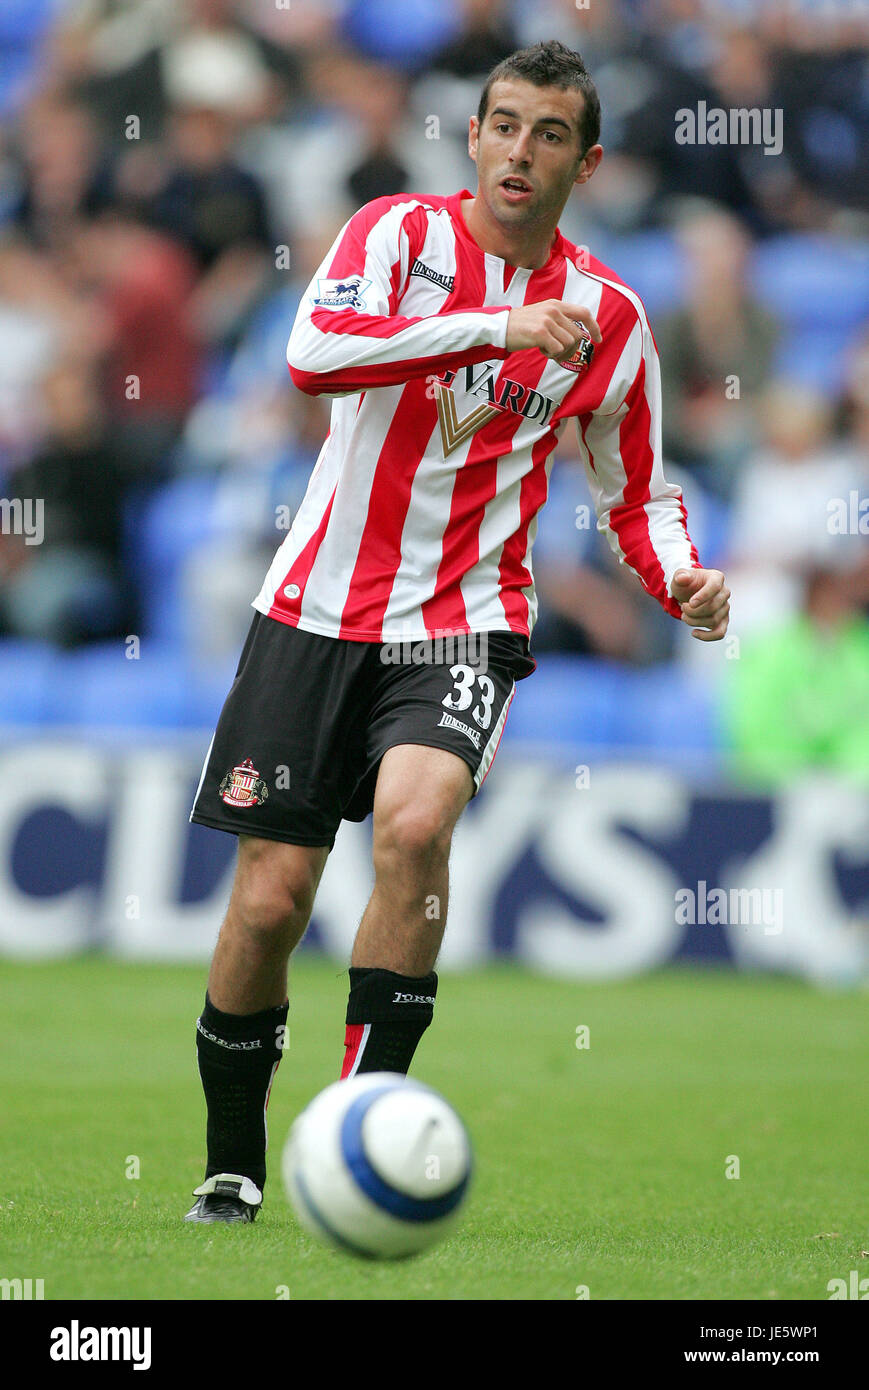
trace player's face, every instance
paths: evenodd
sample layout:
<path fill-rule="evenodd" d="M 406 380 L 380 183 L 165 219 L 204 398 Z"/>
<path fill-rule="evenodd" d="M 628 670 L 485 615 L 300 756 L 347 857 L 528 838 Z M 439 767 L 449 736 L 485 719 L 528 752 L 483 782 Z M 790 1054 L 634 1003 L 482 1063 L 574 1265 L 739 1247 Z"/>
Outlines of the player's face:
<path fill-rule="evenodd" d="M 601 146 L 594 146 L 583 156 L 579 129 L 585 100 L 579 91 L 537 86 L 526 81 L 513 79 L 494 83 L 489 94 L 488 108 L 481 126 L 474 117 L 470 122 L 469 151 L 478 171 L 478 194 L 485 202 L 491 215 L 504 226 L 515 230 L 536 225 L 556 225 L 574 184 L 587 181 L 600 159 Z"/>

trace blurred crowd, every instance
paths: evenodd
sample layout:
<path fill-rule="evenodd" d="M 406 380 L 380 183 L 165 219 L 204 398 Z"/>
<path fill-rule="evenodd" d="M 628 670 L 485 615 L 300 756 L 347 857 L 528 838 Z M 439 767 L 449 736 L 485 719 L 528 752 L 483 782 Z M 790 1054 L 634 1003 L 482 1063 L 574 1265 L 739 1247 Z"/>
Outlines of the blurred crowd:
<path fill-rule="evenodd" d="M 769 775 L 804 764 L 869 767 L 869 60 L 869 5 L 853 0 L 507 0 L 4 0 L 0 23 L 0 497 L 45 499 L 45 539 L 37 546 L 7 525 L 0 534 L 0 638 L 78 646 L 136 633 L 181 645 L 201 664 L 238 651 L 264 571 L 300 499 L 328 426 L 328 403 L 294 391 L 285 368 L 285 345 L 301 291 L 342 223 L 363 202 L 383 194 L 475 187 L 465 137 L 487 71 L 515 48 L 552 36 L 581 51 L 602 95 L 604 165 L 566 210 L 562 231 L 609 265 L 645 298 L 660 351 L 664 386 L 664 446 L 669 474 L 683 486 L 694 536 L 706 564 L 726 568 L 735 597 L 724 703 L 726 726 L 744 771 Z M 542 608 L 534 648 L 635 665 L 708 661 L 709 652 L 653 606 L 596 537 L 576 444 L 565 435 L 534 554 Z M 674 137 L 676 111 L 706 107 L 782 110 L 782 152 L 756 145 L 680 144 Z"/>

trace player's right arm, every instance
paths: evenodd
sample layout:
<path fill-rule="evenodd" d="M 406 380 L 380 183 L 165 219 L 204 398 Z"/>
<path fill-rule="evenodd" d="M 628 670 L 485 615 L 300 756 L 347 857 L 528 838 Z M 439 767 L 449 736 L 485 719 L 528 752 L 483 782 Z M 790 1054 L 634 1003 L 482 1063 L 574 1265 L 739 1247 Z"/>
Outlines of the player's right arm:
<path fill-rule="evenodd" d="M 413 244 L 413 203 L 379 199 L 360 210 L 344 227 L 304 293 L 288 345 L 287 360 L 294 384 L 309 395 L 350 395 L 374 387 L 400 384 L 421 376 L 441 375 L 446 371 L 534 347 L 553 357 L 576 349 L 570 314 L 586 323 L 599 341 L 597 326 L 586 310 L 552 301 L 513 308 L 502 306 L 447 311 L 431 316 L 407 317 L 396 312 L 417 252 Z"/>
<path fill-rule="evenodd" d="M 294 384 L 309 395 L 353 394 L 374 387 L 392 385 L 482 361 L 509 356 L 506 341 L 509 306 L 450 311 L 431 316 L 407 317 L 397 313 L 398 301 L 405 288 L 416 253 L 412 245 L 408 211 L 411 202 L 397 204 L 385 197 L 363 207 L 344 227 L 304 293 L 288 345 L 287 360 Z"/>

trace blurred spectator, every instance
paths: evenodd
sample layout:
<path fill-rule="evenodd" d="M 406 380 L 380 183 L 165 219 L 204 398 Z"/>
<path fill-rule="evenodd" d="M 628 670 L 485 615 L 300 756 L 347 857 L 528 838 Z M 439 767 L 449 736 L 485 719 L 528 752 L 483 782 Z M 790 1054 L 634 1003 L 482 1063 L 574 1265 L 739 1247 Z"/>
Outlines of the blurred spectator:
<path fill-rule="evenodd" d="M 824 226 L 841 219 L 840 207 L 869 210 L 869 105 L 865 93 L 867 21 L 866 7 L 851 0 L 757 0 L 746 8 L 757 28 L 733 32 L 723 23 L 723 51 L 712 70 L 725 106 L 768 105 L 786 112 L 784 159 L 764 159 L 758 149 L 744 151 L 745 169 L 756 191 L 765 202 L 767 187 L 771 195 L 769 215 L 792 226 Z M 757 55 L 763 51 L 767 80 L 752 81 L 750 74 L 758 69 Z M 728 8 L 719 2 L 711 7 L 724 17 Z"/>
<path fill-rule="evenodd" d="M 785 108 L 778 87 L 779 55 L 759 32 L 729 24 L 721 26 L 709 70 L 715 106 L 726 111 L 743 109 L 768 112 L 772 122 L 779 111 L 781 150 L 771 155 L 761 142 L 730 145 L 734 164 L 750 193 L 750 203 L 742 208 L 755 230 L 800 224 L 804 219 L 796 214 L 805 192 L 796 178 L 793 163 L 794 127 L 790 102 Z M 784 109 L 788 109 L 789 119 L 784 121 Z M 809 83 L 803 92 L 812 90 Z"/>
<path fill-rule="evenodd" d="M 98 141 L 96 127 L 88 110 L 80 103 L 62 95 L 43 95 L 33 99 L 25 109 L 18 126 L 18 152 L 21 163 L 21 194 L 14 218 L 33 243 L 52 249 L 62 249 L 71 223 L 80 217 L 91 216 L 106 204 L 110 190 L 108 163 Z"/>
<path fill-rule="evenodd" d="M 75 90 L 92 110 L 110 147 L 125 148 L 128 118 L 134 114 L 140 123 L 137 138 L 148 144 L 161 139 L 172 98 L 171 88 L 179 67 L 195 66 L 200 77 L 217 62 L 219 85 L 227 100 L 244 106 L 248 120 L 264 119 L 300 85 L 300 64 L 288 46 L 273 40 L 261 20 L 261 6 L 240 6 L 236 0 L 98 0 L 69 0 L 48 49 L 48 68 L 58 86 Z M 289 13 L 275 7 L 278 17 Z"/>
<path fill-rule="evenodd" d="M 242 21 L 232 0 L 192 0 L 188 24 L 165 44 L 161 53 L 162 77 L 168 109 L 179 106 L 223 111 L 246 123 L 262 121 L 273 115 L 277 86 L 270 76 L 270 63 L 286 71 L 294 69 L 291 58 Z"/>
<path fill-rule="evenodd" d="M 429 68 L 459 77 L 484 78 L 498 64 L 519 46 L 511 17 L 503 0 L 461 0 L 462 29 L 430 58 Z"/>
<path fill-rule="evenodd" d="M 257 308 L 213 387 L 204 391 L 187 416 L 179 452 L 181 468 L 189 472 L 236 472 L 242 482 L 254 473 L 274 475 L 280 471 L 286 486 L 288 472 L 295 475 L 286 500 L 295 510 L 329 428 L 331 399 L 308 396 L 292 387 L 286 363 L 287 326 L 293 323 L 303 288 L 328 248 L 315 239 L 294 243 L 293 269 L 288 283 L 267 297 Z"/>
<path fill-rule="evenodd" d="M 191 299 L 195 284 L 194 265 L 181 246 L 112 212 L 80 229 L 72 239 L 72 281 L 91 307 L 95 329 L 101 333 L 102 378 L 105 407 L 128 482 L 151 484 L 168 476 L 170 450 L 198 392 L 199 348 L 191 321 Z"/>
<path fill-rule="evenodd" d="M 514 29 L 512 9 L 501 0 L 488 4 L 483 0 L 461 0 L 462 29 L 434 54 L 425 70 L 417 74 L 409 94 L 409 101 L 414 116 L 421 126 L 431 125 L 432 117 L 436 117 L 438 139 L 453 146 L 457 155 L 466 151 L 469 117 L 477 111 L 481 90 L 491 69 L 511 52 L 521 46 Z M 466 156 L 462 167 L 456 166 L 455 182 L 465 183 L 471 175 Z"/>
<path fill-rule="evenodd" d="M 312 89 L 322 106 L 323 119 L 302 130 L 290 129 L 275 135 L 270 143 L 269 170 L 276 194 L 281 225 L 292 229 L 293 237 L 327 233 L 327 247 L 342 223 L 354 213 L 365 199 L 402 192 L 452 193 L 471 177 L 473 169 L 466 151 L 467 112 L 464 118 L 464 148 L 446 137 L 437 112 L 413 115 L 407 105 L 407 82 L 400 74 L 350 55 L 329 54 L 312 61 L 309 76 Z"/>
<path fill-rule="evenodd" d="M 676 229 L 686 271 L 684 307 L 657 320 L 654 329 L 661 360 L 664 407 L 663 413 L 665 453 L 684 466 L 696 471 L 703 484 L 721 497 L 729 497 L 747 449 L 754 444 L 754 413 L 757 396 L 768 382 L 779 330 L 771 314 L 759 305 L 748 285 L 747 266 L 751 243 L 746 231 L 732 215 L 705 204 L 682 213 Z"/>
<path fill-rule="evenodd" d="M 98 350 L 93 325 L 86 307 L 66 286 L 55 259 L 31 247 L 18 235 L 0 242 L 0 472 L 8 469 L 31 453 L 40 429 L 42 378 L 60 356 L 72 350 L 85 358 Z"/>
<path fill-rule="evenodd" d="M 260 75 L 243 57 L 232 70 L 238 55 L 233 40 L 201 41 L 174 53 L 169 90 L 173 105 L 166 162 L 159 189 L 148 199 L 144 210 L 149 220 L 188 249 L 200 270 L 195 309 L 200 330 L 208 340 L 224 346 L 235 341 L 242 324 L 268 284 L 274 271 L 274 244 L 268 224 L 267 199 L 258 179 L 240 164 L 233 154 L 240 116 L 236 104 L 254 101 Z M 236 87 L 223 88 L 222 83 L 234 74 Z"/>
<path fill-rule="evenodd" d="M 777 785 L 802 772 L 825 770 L 869 782 L 869 624 L 860 606 L 869 596 L 869 566 L 843 569 L 828 561 L 801 574 L 803 597 L 800 613 L 784 616 L 774 626 L 742 644 L 739 660 L 731 662 L 727 717 L 736 768 L 742 776 Z"/>
<path fill-rule="evenodd" d="M 651 185 L 647 197 L 637 208 L 636 227 L 667 219 L 670 211 L 669 200 L 691 196 L 713 200 L 758 227 L 763 224 L 753 191 L 740 162 L 744 147 L 698 140 L 684 144 L 676 140 L 677 111 L 716 108 L 720 101 L 709 69 L 719 50 L 719 37 L 714 27 L 703 24 L 698 0 L 659 0 L 662 22 L 649 28 L 638 45 L 632 81 L 636 95 L 618 128 L 617 153 L 645 164 Z"/>
<path fill-rule="evenodd" d="M 763 395 L 760 418 L 764 437 L 762 448 L 748 459 L 736 493 L 732 525 L 733 549 L 728 569 L 733 598 L 733 631 L 741 637 L 755 631 L 772 633 L 795 616 L 801 605 L 804 573 L 811 567 L 857 569 L 866 546 L 866 535 L 849 525 L 843 530 L 835 518 L 844 506 L 847 515 L 852 494 L 865 495 L 867 479 L 867 455 L 861 457 L 832 435 L 833 411 L 830 402 L 802 387 L 778 381 Z"/>
<path fill-rule="evenodd" d="M 9 494 L 40 506 L 43 534 L 34 545 L 20 534 L 0 535 L 0 625 L 6 633 L 50 641 L 65 646 L 122 633 L 130 613 L 120 562 L 123 480 L 120 458 L 101 414 L 96 383 L 90 368 L 75 358 L 61 363 L 44 379 L 45 430 L 43 443 L 29 463 L 14 470 L 9 481 Z"/>
<path fill-rule="evenodd" d="M 264 196 L 252 175 L 236 166 L 228 156 L 226 134 L 220 115 L 204 111 L 179 113 L 174 123 L 175 149 L 179 161 L 150 208 L 154 223 L 191 251 L 201 271 L 196 293 L 198 326 L 207 339 L 223 345 L 234 341 L 253 304 L 257 301 L 274 269 L 274 251 L 268 231 Z"/>

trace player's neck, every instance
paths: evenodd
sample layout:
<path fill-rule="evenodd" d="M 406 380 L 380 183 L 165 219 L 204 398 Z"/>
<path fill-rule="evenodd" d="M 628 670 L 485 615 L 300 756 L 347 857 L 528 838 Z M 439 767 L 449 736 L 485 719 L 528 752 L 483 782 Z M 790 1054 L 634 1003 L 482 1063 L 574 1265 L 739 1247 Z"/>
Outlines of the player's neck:
<path fill-rule="evenodd" d="M 552 251 L 555 228 L 537 228 L 527 231 L 506 229 L 492 217 L 483 199 L 478 196 L 460 202 L 459 207 L 470 234 L 484 252 L 502 259 L 512 266 L 539 269 L 546 265 Z"/>

